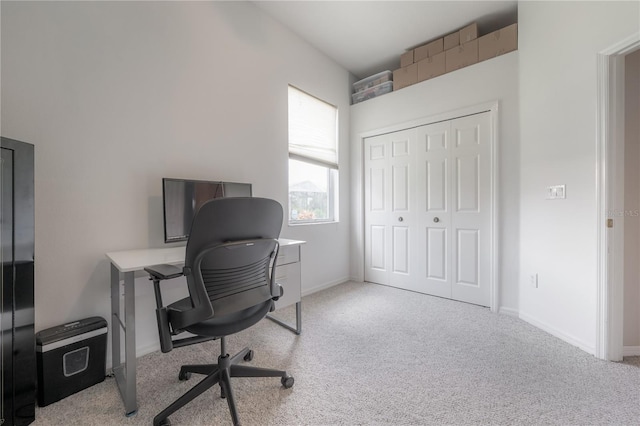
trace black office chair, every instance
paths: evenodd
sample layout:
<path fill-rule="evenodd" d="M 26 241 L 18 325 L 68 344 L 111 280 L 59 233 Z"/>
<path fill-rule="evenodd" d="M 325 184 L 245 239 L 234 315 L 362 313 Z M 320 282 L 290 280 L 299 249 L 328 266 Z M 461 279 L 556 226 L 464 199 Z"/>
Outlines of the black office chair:
<path fill-rule="evenodd" d="M 181 366 L 179 380 L 188 380 L 193 372 L 207 376 L 153 419 L 154 426 L 170 425 L 169 416 L 208 389 L 219 383 L 222 397 L 226 397 L 233 422 L 237 426 L 239 422 L 230 377 L 281 377 L 281 383 L 286 388 L 292 387 L 295 380 L 284 371 L 237 365 L 243 360 L 251 361 L 254 352 L 247 347 L 232 357 L 226 352 L 225 337 L 254 325 L 274 309 L 274 303 L 282 294 L 282 287 L 275 282 L 275 260 L 278 253 L 278 240 L 283 218 L 282 206 L 274 200 L 261 198 L 220 198 L 205 203 L 195 215 L 186 249 L 184 269 L 169 265 L 157 265 L 144 269 L 151 275 L 156 295 L 158 327 L 162 352 L 168 352 L 174 348 L 213 339 L 220 339 L 221 351 L 217 364 Z M 159 281 L 186 275 L 189 297 L 163 307 Z M 194 337 L 179 339 L 175 336 L 184 331 L 192 333 Z"/>

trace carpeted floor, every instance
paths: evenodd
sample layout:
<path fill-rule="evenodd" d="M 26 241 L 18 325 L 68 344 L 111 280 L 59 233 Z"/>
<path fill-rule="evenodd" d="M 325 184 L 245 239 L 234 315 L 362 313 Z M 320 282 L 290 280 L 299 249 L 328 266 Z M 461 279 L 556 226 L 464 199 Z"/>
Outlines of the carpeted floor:
<path fill-rule="evenodd" d="M 233 353 L 248 345 L 256 352 L 251 365 L 285 369 L 296 378 L 292 389 L 283 389 L 278 378 L 252 379 L 234 379 L 233 384 L 242 425 L 419 425 L 436 424 L 473 425 L 640 425 L 640 357 L 629 358 L 623 364 L 602 361 L 516 318 L 494 314 L 484 308 L 372 284 L 347 283 L 303 298 L 303 334 L 298 336 L 267 320 L 228 339 L 229 351 Z M 197 374 L 189 382 L 179 382 L 177 377 L 180 364 L 215 362 L 219 348 L 217 341 L 175 350 L 168 354 L 153 353 L 138 359 L 138 414 L 127 419 L 113 378 L 52 405 L 37 409 L 35 425 L 150 425 L 155 415 L 197 382 Z M 226 401 L 219 398 L 219 387 L 215 387 L 170 417 L 173 425 L 231 425 Z M 285 309 L 277 315 L 293 320 L 293 309 Z"/>

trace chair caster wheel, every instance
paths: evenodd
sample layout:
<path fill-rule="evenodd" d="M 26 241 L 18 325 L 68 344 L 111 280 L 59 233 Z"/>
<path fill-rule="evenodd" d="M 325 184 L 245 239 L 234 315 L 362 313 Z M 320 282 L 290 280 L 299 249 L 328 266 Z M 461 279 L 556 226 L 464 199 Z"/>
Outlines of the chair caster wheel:
<path fill-rule="evenodd" d="M 249 350 L 245 355 L 243 359 L 248 362 L 251 361 L 252 361 L 254 354 L 253 350 Z"/>
<path fill-rule="evenodd" d="M 159 422 L 154 421 L 153 424 L 155 426 L 171 426 L 171 422 L 167 417 Z"/>
<path fill-rule="evenodd" d="M 284 388 L 291 388 L 294 384 L 294 377 L 288 375 L 281 378 L 281 382 Z"/>
<path fill-rule="evenodd" d="M 184 372 L 181 370 L 178 377 L 180 381 L 185 381 L 190 379 L 192 374 L 191 372 Z"/>
<path fill-rule="evenodd" d="M 226 399 L 226 394 L 223 388 L 221 386 L 220 391 L 220 398 L 222 399 Z"/>

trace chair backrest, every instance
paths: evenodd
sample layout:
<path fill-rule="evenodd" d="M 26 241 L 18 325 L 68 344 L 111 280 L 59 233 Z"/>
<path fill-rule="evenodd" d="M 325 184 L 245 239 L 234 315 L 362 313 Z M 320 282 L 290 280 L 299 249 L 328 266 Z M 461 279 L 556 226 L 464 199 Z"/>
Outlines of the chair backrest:
<path fill-rule="evenodd" d="M 187 318 L 182 318 L 188 323 L 199 322 L 212 316 L 216 317 L 239 311 L 263 303 L 280 294 L 272 294 L 276 285 L 271 278 L 275 270 L 275 259 L 278 249 L 278 239 L 282 225 L 283 215 L 282 206 L 275 200 L 253 197 L 240 197 L 236 198 L 222 198 L 209 201 L 200 208 L 193 221 L 186 249 L 185 270 L 193 310 L 184 313 Z"/>

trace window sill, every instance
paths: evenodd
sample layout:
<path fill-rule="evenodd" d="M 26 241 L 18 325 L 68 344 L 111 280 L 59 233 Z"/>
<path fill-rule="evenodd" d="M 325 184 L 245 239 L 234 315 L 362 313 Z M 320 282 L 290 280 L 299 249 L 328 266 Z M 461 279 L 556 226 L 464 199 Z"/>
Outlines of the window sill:
<path fill-rule="evenodd" d="M 310 221 L 308 222 L 288 222 L 288 226 L 293 227 L 303 226 L 312 225 L 322 225 L 333 224 L 337 224 L 340 222 L 338 221 Z"/>

